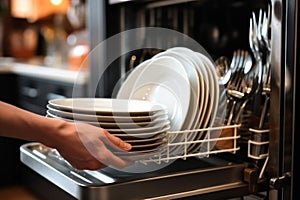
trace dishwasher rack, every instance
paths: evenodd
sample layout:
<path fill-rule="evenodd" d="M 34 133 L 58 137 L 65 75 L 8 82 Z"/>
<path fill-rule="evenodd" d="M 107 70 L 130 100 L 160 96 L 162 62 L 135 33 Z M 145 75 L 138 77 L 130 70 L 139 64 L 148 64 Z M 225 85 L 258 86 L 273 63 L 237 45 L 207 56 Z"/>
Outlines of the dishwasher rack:
<path fill-rule="evenodd" d="M 165 138 L 167 142 L 157 149 L 159 150 L 148 153 L 141 153 L 137 154 L 138 159 L 136 158 L 132 161 L 147 165 L 149 163 L 154 163 L 159 165 L 163 163 L 168 163 L 177 159 L 185 160 L 190 157 L 196 157 L 201 158 L 208 157 L 212 154 L 224 153 L 227 152 L 235 154 L 240 148 L 237 140 L 240 138 L 239 131 L 241 124 L 237 124 L 235 125 L 229 125 L 217 127 L 212 127 L 197 129 L 190 130 L 172 131 L 167 131 Z M 46 147 L 43 148 L 50 152 L 48 155 L 52 157 L 56 157 L 60 160 L 64 160 L 68 164 L 71 166 L 59 153 L 56 149 L 53 149 Z M 198 139 L 191 139 L 191 135 L 200 134 L 203 136 Z M 196 150 L 190 151 L 189 146 L 193 144 Z M 178 141 L 173 141 L 174 136 L 178 137 L 182 140 Z M 223 144 L 218 147 L 214 148 L 216 143 L 220 142 Z M 130 157 L 126 157 L 126 153 L 120 158 L 130 159 Z M 177 147 L 177 151 L 175 153 L 171 150 Z M 39 155 L 41 154 L 37 151 L 32 152 Z M 227 133 L 226 135 L 221 133 L 223 130 Z"/>
<path fill-rule="evenodd" d="M 74 168 L 60 156 L 56 150 L 39 143 L 31 143 L 25 144 L 20 147 L 20 153 L 21 161 L 28 167 L 46 179 L 66 192 L 66 194 L 81 200 L 116 199 L 164 199 L 181 198 L 195 196 L 206 199 L 216 195 L 220 198 L 226 197 L 231 198 L 237 194 L 241 196 L 249 194 L 248 182 L 244 180 L 244 170 L 248 167 L 247 163 L 235 160 L 225 159 L 217 154 L 226 153 L 233 155 L 239 150 L 238 142 L 240 125 L 229 125 L 231 126 L 211 127 L 203 129 L 166 132 L 168 138 L 173 134 L 181 134 L 185 139 L 180 142 L 168 142 L 165 150 L 166 154 L 157 154 L 147 159 L 137 161 L 139 166 L 151 165 L 164 166 L 156 170 L 140 173 L 119 170 L 111 167 L 95 171 L 85 170 L 78 170 Z M 193 152 L 185 151 L 178 155 L 171 154 L 169 150 L 173 147 L 180 146 L 187 150 L 189 145 L 201 143 L 201 147 L 199 152 Z M 200 132 L 202 131 L 206 133 L 203 139 L 188 141 L 190 134 L 194 131 Z M 229 148 L 217 148 L 213 145 L 219 142 L 230 143 Z M 222 136 L 218 135 L 223 130 L 230 130 L 231 135 Z M 173 187 L 173 185 L 177 185 L 179 180 L 181 187 Z M 222 179 L 218 178 L 222 175 Z"/>
<path fill-rule="evenodd" d="M 167 162 L 172 161 L 176 159 L 181 159 L 185 160 L 189 157 L 208 157 L 212 154 L 224 153 L 225 152 L 236 153 L 240 148 L 237 141 L 240 138 L 239 131 L 241 124 L 237 124 L 233 125 L 229 125 L 216 127 L 211 127 L 199 129 L 187 130 L 175 131 L 171 131 L 167 132 L 167 141 L 168 141 L 164 150 L 151 157 L 147 159 L 142 159 L 138 161 L 145 164 L 150 162 L 154 162 L 159 164 L 162 162 Z M 196 132 L 200 133 L 204 133 L 205 137 L 203 138 L 191 140 L 190 136 Z M 226 144 L 232 144 L 224 148 L 213 148 L 217 142 L 221 142 Z M 189 146 L 194 144 L 199 146 L 198 151 L 189 151 Z M 170 138 L 175 135 L 179 135 L 183 139 L 180 141 L 172 141 Z M 182 149 L 178 154 L 173 154 L 171 149 L 175 147 Z M 222 136 L 221 131 L 225 131 L 230 133 Z"/>

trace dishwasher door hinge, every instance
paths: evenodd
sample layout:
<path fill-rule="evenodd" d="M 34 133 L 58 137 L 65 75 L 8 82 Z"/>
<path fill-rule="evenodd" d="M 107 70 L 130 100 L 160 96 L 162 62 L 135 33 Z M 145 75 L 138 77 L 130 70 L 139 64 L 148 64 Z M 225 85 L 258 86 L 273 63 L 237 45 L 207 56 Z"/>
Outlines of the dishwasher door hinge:
<path fill-rule="evenodd" d="M 256 194 L 258 191 L 258 170 L 254 168 L 245 168 L 244 171 L 244 181 L 248 183 L 249 183 L 248 189 L 249 187 L 249 192 L 252 194 Z"/>
<path fill-rule="evenodd" d="M 269 183 L 271 188 L 278 190 L 281 189 L 287 185 L 289 185 L 291 182 L 291 174 L 290 172 L 286 172 L 283 176 L 279 177 L 271 178 Z"/>

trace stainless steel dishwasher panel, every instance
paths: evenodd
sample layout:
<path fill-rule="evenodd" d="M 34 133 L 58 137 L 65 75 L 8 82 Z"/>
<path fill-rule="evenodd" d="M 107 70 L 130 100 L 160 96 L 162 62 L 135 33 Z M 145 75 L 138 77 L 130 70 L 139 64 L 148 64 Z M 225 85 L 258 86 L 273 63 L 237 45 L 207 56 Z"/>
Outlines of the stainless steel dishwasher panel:
<path fill-rule="evenodd" d="M 167 167 L 157 171 L 142 174 L 126 173 L 110 168 L 97 171 L 77 170 L 73 168 L 63 160 L 51 155 L 51 150 L 38 143 L 29 143 L 21 146 L 21 161 L 26 165 L 46 179 L 77 199 L 87 200 L 112 199 L 171 199 L 191 197 L 214 198 L 212 199 L 229 198 L 246 195 L 249 193 L 248 184 L 243 181 L 244 171 L 246 165 L 243 163 L 234 163 L 215 157 L 196 159 L 198 158 L 189 158 L 188 162 L 185 160 L 179 159 Z"/>

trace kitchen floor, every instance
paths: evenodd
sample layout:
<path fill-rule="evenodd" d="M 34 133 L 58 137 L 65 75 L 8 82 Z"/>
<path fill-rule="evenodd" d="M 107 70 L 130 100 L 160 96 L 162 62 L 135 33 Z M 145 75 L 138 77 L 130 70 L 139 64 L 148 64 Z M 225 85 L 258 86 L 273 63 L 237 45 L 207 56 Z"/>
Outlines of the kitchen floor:
<path fill-rule="evenodd" d="M 20 186 L 11 186 L 7 187 L 0 187 L 0 199 L 7 200 L 38 200 L 38 198 L 34 196 L 31 192 L 24 187 Z"/>

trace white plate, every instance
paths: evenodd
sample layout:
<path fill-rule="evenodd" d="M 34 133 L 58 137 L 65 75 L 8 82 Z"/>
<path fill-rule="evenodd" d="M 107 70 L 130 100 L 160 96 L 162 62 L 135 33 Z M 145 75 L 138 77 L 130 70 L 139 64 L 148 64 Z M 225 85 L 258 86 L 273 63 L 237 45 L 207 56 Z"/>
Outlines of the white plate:
<path fill-rule="evenodd" d="M 128 139 L 124 139 L 122 140 L 126 142 L 134 145 L 135 144 L 147 144 L 154 143 L 160 141 L 164 139 L 166 139 L 167 136 L 166 136 L 165 132 L 162 133 L 157 135 L 153 137 L 143 138 L 138 138 L 132 139 L 134 138 Z"/>
<path fill-rule="evenodd" d="M 46 107 L 50 113 L 50 115 L 54 115 L 59 118 L 73 119 L 75 120 L 84 121 L 99 122 L 97 121 L 104 122 L 125 123 L 149 122 L 150 122 L 158 118 L 164 117 L 168 114 L 166 110 L 157 112 L 149 116 L 148 115 L 142 116 L 126 116 L 120 115 L 122 116 L 112 115 L 99 115 L 96 113 L 73 113 L 73 111 L 64 110 L 60 110 L 48 104 Z"/>
<path fill-rule="evenodd" d="M 206 84 L 208 87 L 207 99 L 207 103 L 205 104 L 206 108 L 203 112 L 202 115 L 202 119 L 200 125 L 199 123 L 199 128 L 208 128 L 210 125 L 211 118 L 211 114 L 213 110 L 214 102 L 214 95 L 215 97 L 214 88 L 214 82 L 212 73 L 208 65 L 203 61 L 202 57 L 199 56 L 197 52 L 194 52 L 194 54 L 197 58 L 198 60 L 198 64 L 199 70 L 205 71 L 207 77 Z M 202 145 L 202 143 L 196 143 L 188 150 L 191 152 L 197 152 Z M 201 140 L 205 137 L 207 136 L 207 132 L 199 132 L 195 140 Z"/>
<path fill-rule="evenodd" d="M 163 130 L 167 127 L 170 127 L 170 122 L 169 120 L 165 120 L 164 122 L 157 125 L 149 126 L 150 127 L 145 127 L 127 128 L 113 128 L 105 129 L 108 131 L 115 134 L 120 133 L 125 133 L 130 135 L 134 135 L 144 133 L 151 133 Z"/>
<path fill-rule="evenodd" d="M 207 104 L 208 108 L 206 116 L 206 122 L 208 122 L 203 125 L 203 128 L 207 128 L 209 126 L 210 118 L 211 120 L 211 115 L 215 102 L 215 97 L 219 95 L 216 95 L 215 92 L 215 84 L 214 77 L 210 68 L 204 59 L 203 56 L 199 56 L 203 54 L 201 54 L 197 52 L 194 53 L 201 59 L 202 63 L 202 68 L 204 67 L 206 71 L 208 76 L 209 90 L 209 100 Z"/>
<path fill-rule="evenodd" d="M 203 104 L 202 95 L 199 95 L 203 92 L 204 87 L 199 84 L 203 82 L 200 82 L 197 70 L 196 69 L 193 62 L 184 54 L 175 51 L 171 51 L 170 49 L 168 50 L 155 55 L 153 58 L 157 58 L 163 56 L 170 56 L 178 60 L 184 66 L 189 78 L 190 84 L 191 94 L 190 105 L 188 111 L 189 114 L 187 116 L 185 122 L 182 127 L 182 129 L 187 130 L 191 130 L 196 128 L 198 123 L 199 113 L 199 109 Z M 184 141 L 184 134 L 180 134 L 171 142 L 179 142 Z M 193 141 L 194 137 L 195 139 L 196 133 L 194 132 L 190 132 L 192 133 L 188 133 L 188 141 Z M 172 148 L 171 147 L 172 152 L 177 151 L 176 149 Z"/>
<path fill-rule="evenodd" d="M 210 92 L 214 94 L 212 95 L 211 93 L 211 98 L 213 101 L 211 117 L 210 124 L 209 126 L 212 126 L 214 123 L 215 118 L 218 110 L 219 98 L 219 92 L 220 94 L 219 86 L 218 77 L 216 72 L 215 69 L 213 62 L 206 57 L 205 55 L 198 53 L 197 53 L 202 59 L 203 61 L 206 65 L 210 71 L 211 73 L 212 80 L 212 84 L 213 92 Z"/>
<path fill-rule="evenodd" d="M 106 130 L 112 133 L 125 133 L 130 134 L 145 133 L 154 132 L 158 131 L 163 130 L 170 125 L 170 120 L 169 122 L 168 118 L 164 118 L 166 119 L 161 121 L 163 122 L 151 124 L 151 122 L 149 126 L 135 126 L 133 123 L 131 127 L 119 127 L 118 125 L 114 127 L 110 128 L 106 128 Z M 52 114 L 50 110 L 47 110 L 47 116 L 54 118 L 59 118 L 55 116 L 55 114 Z M 90 123 L 89 124 L 102 127 L 100 126 L 101 123 L 97 123 L 95 120 L 93 124 Z M 76 122 L 80 122 L 87 123 L 89 122 L 84 121 L 80 121 L 76 120 Z M 60 119 L 64 119 L 66 118 L 62 118 Z M 65 119 L 68 120 L 70 119 Z"/>
<path fill-rule="evenodd" d="M 111 129 L 107 128 L 106 130 L 117 137 L 119 137 L 126 140 L 138 140 L 142 139 L 142 140 L 146 139 L 150 139 L 159 135 L 163 134 L 165 135 L 170 128 L 170 123 L 171 122 L 167 121 L 163 124 L 145 128 L 134 129 L 134 128 L 123 129 L 119 129 L 115 128 L 116 129 Z M 63 120 L 76 123 L 77 122 L 87 123 L 93 125 L 100 127 L 99 126 L 96 122 L 94 123 L 82 121 L 76 121 L 68 119 L 56 117 L 57 116 L 50 114 L 48 109 L 46 117 L 54 118 L 58 118 Z"/>
<path fill-rule="evenodd" d="M 177 60 L 172 57 L 166 56 L 153 59 L 144 67 L 142 71 L 138 70 L 138 71 L 132 70 L 132 76 L 127 77 L 135 80 L 133 85 L 131 84 L 127 86 L 126 81 L 124 82 L 123 87 L 121 87 L 117 95 L 117 98 L 128 99 L 137 99 L 150 101 L 154 104 L 165 105 L 163 106 L 167 107 L 169 118 L 171 122 L 171 130 L 180 130 L 185 120 L 187 115 L 191 97 L 189 80 L 185 70 L 181 63 Z M 133 82 L 133 80 L 129 80 L 128 82 Z"/>
<path fill-rule="evenodd" d="M 68 98 L 64 99 L 55 99 L 48 102 L 51 106 L 61 110 L 65 110 L 74 112 L 83 113 L 91 113 L 96 114 L 94 113 L 105 115 L 150 115 L 156 112 L 161 111 L 166 109 L 164 106 L 152 103 L 148 101 L 140 100 L 123 99 L 105 98 Z"/>
<path fill-rule="evenodd" d="M 144 61 L 134 68 L 132 71 L 128 72 L 129 74 L 126 78 L 125 80 L 120 87 L 120 88 L 116 96 L 117 99 L 124 97 L 131 93 L 131 89 L 132 89 L 138 76 L 142 71 L 152 60 L 150 59 Z"/>
<path fill-rule="evenodd" d="M 205 68 L 203 63 L 199 57 L 195 55 L 195 52 L 190 49 L 183 47 L 176 47 L 166 50 L 168 51 L 172 51 L 183 54 L 185 56 L 190 59 L 193 63 L 197 71 L 199 79 L 199 84 L 201 87 L 202 94 L 201 92 L 200 97 L 201 101 L 199 103 L 199 108 L 197 114 L 196 113 L 197 118 L 195 119 L 196 123 L 195 125 L 195 129 L 202 128 L 206 123 L 204 122 L 208 120 L 204 119 L 206 118 L 206 113 L 209 106 L 206 105 L 209 103 L 209 82 L 208 73 Z"/>
<path fill-rule="evenodd" d="M 207 128 L 208 124 L 210 120 L 210 116 L 212 111 L 213 104 L 211 101 L 211 95 L 214 92 L 210 90 L 214 83 L 212 75 L 210 70 L 208 66 L 203 62 L 202 58 L 198 56 L 196 52 L 195 52 L 190 49 L 183 47 L 175 47 L 170 49 L 167 51 L 172 51 L 180 53 L 190 58 L 194 63 L 198 72 L 200 78 L 203 82 L 198 84 L 200 84 L 204 85 L 204 92 L 202 97 L 203 103 L 203 104 L 199 106 L 203 109 L 199 109 L 199 113 L 197 115 L 198 124 L 196 125 L 195 129 Z M 193 150 L 202 144 L 200 143 L 194 143 L 196 144 L 191 144 L 188 150 L 189 151 L 195 151 Z M 193 139 L 198 140 L 206 134 L 202 132 L 199 132 Z"/>
<path fill-rule="evenodd" d="M 166 139 L 161 141 L 156 142 L 147 144 L 141 144 L 135 145 L 136 144 L 131 144 L 132 146 L 132 150 L 131 148 L 130 152 L 133 152 L 145 150 L 149 150 L 158 148 L 161 145 L 163 145 L 167 143 Z"/>
<path fill-rule="evenodd" d="M 214 85 L 214 90 L 213 102 L 214 102 L 210 119 L 210 122 L 209 127 L 218 126 L 222 125 L 223 119 L 218 113 L 223 111 L 219 111 L 220 92 L 220 88 L 217 74 L 215 70 L 215 67 L 213 62 L 205 56 L 203 54 L 197 53 L 207 65 L 210 69 L 212 74 Z M 221 133 L 221 130 L 213 130 L 215 131 L 210 131 L 210 139 L 214 139 L 219 137 Z M 204 152 L 208 151 L 207 147 L 208 146 L 204 145 L 200 148 L 200 152 Z M 209 150 L 213 148 L 216 142 L 217 141 L 211 141 L 209 145 L 210 149 Z M 205 138 L 207 138 L 208 135 L 207 134 Z"/>
<path fill-rule="evenodd" d="M 147 139 L 161 135 L 166 135 L 167 131 L 169 131 L 170 127 L 169 125 L 158 131 L 148 132 L 145 133 L 143 132 L 131 134 L 123 133 L 111 133 L 117 137 L 119 137 L 124 140 L 142 140 Z"/>
<path fill-rule="evenodd" d="M 151 116 L 147 117 L 135 117 L 131 118 L 125 117 L 118 117 L 118 118 L 110 116 L 111 117 L 93 116 L 94 115 L 89 116 L 81 114 L 76 114 L 68 112 L 58 110 L 57 112 L 51 109 L 46 111 L 46 116 L 48 117 L 61 119 L 70 122 L 82 122 L 97 126 L 99 126 L 99 123 L 127 123 L 149 123 L 154 120 L 156 119 Z M 79 119 L 82 115 L 83 119 Z"/>
<path fill-rule="evenodd" d="M 151 156 L 158 155 L 158 154 L 163 152 L 163 150 L 167 148 L 167 142 L 163 142 L 162 144 L 157 146 L 154 148 L 148 149 L 144 149 L 132 151 L 127 151 L 129 152 L 123 151 L 118 151 L 112 152 L 116 155 L 121 157 L 128 158 L 136 160 L 140 160 L 150 158 Z"/>
<path fill-rule="evenodd" d="M 170 56 L 178 60 L 184 66 L 190 82 L 190 86 L 191 94 L 190 105 L 188 110 L 189 116 L 188 114 L 184 124 L 183 125 L 183 129 L 190 129 L 193 127 L 194 123 L 194 119 L 198 110 L 198 104 L 200 97 L 200 91 L 199 78 L 196 70 L 194 67 L 193 63 L 187 58 L 183 55 L 179 53 L 170 51 L 166 51 L 155 55 L 153 58 L 156 58 L 164 56 Z"/>
<path fill-rule="evenodd" d="M 126 121 L 123 120 L 119 121 L 115 118 L 115 122 L 110 122 L 106 120 L 105 121 L 101 121 L 102 115 L 100 118 L 96 116 L 84 114 L 80 114 L 67 112 L 53 109 L 54 108 L 48 107 L 48 109 L 47 113 L 48 113 L 50 117 L 57 118 L 61 118 L 74 122 L 74 119 L 78 121 L 78 120 L 92 125 L 99 126 L 103 128 L 130 128 L 143 127 L 147 127 L 163 123 L 167 120 L 168 120 L 168 115 L 165 113 L 160 114 L 162 115 L 158 115 L 152 116 L 152 119 L 148 121 L 137 121 L 137 122 L 131 119 L 131 118 Z"/>

